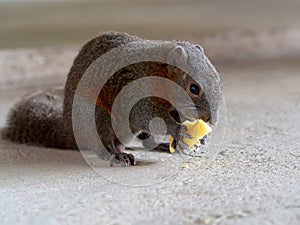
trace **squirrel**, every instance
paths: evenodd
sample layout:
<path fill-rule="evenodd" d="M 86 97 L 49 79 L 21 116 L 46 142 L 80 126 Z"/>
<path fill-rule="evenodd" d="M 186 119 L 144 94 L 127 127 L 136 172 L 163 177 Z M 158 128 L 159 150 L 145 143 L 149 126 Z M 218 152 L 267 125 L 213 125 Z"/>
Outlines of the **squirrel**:
<path fill-rule="evenodd" d="M 64 149 L 78 149 L 72 127 L 72 109 L 74 96 L 77 86 L 88 67 L 98 58 L 112 49 L 129 43 L 150 41 L 124 32 L 109 31 L 101 34 L 86 43 L 81 49 L 75 59 L 67 77 L 64 89 L 59 88 L 41 91 L 26 96 L 12 108 L 8 116 L 7 125 L 3 133 L 4 138 L 20 143 L 25 143 Z M 168 57 L 179 57 L 181 61 L 187 62 L 193 59 L 198 59 L 191 64 L 196 70 L 198 76 L 207 82 L 199 83 L 182 70 L 167 63 L 146 61 L 132 64 L 124 67 L 111 76 L 99 93 L 95 110 L 95 119 L 98 134 L 102 142 L 113 158 L 127 166 L 136 164 L 134 155 L 124 152 L 126 146 L 118 140 L 112 128 L 111 119 L 112 104 L 119 92 L 132 81 L 143 77 L 156 76 L 169 79 L 179 84 L 192 99 L 196 107 L 192 109 L 185 109 L 186 115 L 191 110 L 197 111 L 197 119 L 201 119 L 213 125 L 217 120 L 218 107 L 222 94 L 221 79 L 217 71 L 204 54 L 203 48 L 199 45 L 190 43 L 186 41 L 160 41 L 161 45 L 167 44 L 173 46 Z M 149 128 L 149 122 L 152 118 L 159 117 L 165 121 L 167 128 L 167 134 L 172 135 L 174 139 L 173 144 L 174 150 L 186 147 L 182 140 L 184 127 L 180 122 L 179 113 L 172 104 L 165 100 L 157 97 L 149 97 L 139 101 L 130 113 L 129 122 L 133 132 L 141 139 L 148 139 L 151 135 Z"/>

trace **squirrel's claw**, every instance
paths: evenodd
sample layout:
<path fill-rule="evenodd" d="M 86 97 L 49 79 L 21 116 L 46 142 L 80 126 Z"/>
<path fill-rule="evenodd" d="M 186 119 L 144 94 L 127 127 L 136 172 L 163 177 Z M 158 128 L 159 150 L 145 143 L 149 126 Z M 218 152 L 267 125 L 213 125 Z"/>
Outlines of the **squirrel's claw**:
<path fill-rule="evenodd" d="M 189 150 L 189 146 L 181 139 L 180 139 L 177 144 L 175 149 L 177 153 L 181 153 L 185 155 L 187 155 Z"/>
<path fill-rule="evenodd" d="M 136 162 L 134 156 L 132 154 L 121 152 L 123 153 L 118 153 L 112 154 L 110 161 L 109 159 L 110 164 L 108 165 L 113 166 L 114 163 L 121 163 L 122 166 L 131 166 L 136 164 Z"/>

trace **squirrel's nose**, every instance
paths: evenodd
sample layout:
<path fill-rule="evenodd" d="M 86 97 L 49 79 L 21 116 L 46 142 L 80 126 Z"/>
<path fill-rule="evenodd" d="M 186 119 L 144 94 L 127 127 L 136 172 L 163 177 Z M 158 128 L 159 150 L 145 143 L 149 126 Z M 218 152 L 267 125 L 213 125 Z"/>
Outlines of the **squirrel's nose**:
<path fill-rule="evenodd" d="M 210 116 L 207 122 L 208 122 L 212 125 L 215 125 L 217 122 L 217 115 L 212 114 L 212 116 Z"/>

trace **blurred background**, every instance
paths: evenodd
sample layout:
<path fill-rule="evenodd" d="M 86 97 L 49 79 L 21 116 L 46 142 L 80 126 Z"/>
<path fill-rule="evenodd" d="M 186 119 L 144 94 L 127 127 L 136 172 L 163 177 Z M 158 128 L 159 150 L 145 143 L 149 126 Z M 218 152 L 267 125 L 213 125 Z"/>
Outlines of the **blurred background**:
<path fill-rule="evenodd" d="M 103 31 L 112 30 L 118 30 L 136 34 L 145 38 L 164 39 L 170 39 L 195 38 L 200 40 L 208 36 L 215 36 L 234 31 L 247 31 L 262 32 L 271 31 L 278 28 L 288 28 L 300 25 L 300 0 L 224 0 L 220 1 L 204 0 L 109 0 L 87 1 L 70 1 L 28 0 L 0 0 L 0 48 L 36 47 L 71 44 L 80 44 Z"/>

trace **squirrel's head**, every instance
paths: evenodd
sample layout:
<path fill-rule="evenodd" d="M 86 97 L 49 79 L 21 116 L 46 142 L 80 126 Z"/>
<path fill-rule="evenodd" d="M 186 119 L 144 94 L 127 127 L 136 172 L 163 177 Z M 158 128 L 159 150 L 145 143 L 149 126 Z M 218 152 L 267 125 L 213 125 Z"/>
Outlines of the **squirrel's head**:
<path fill-rule="evenodd" d="M 222 97 L 222 86 L 220 77 L 214 66 L 210 63 L 209 59 L 205 56 L 203 48 L 199 45 L 192 44 L 188 42 L 174 42 L 175 46 L 170 52 L 168 56 L 169 62 L 168 68 L 169 72 L 168 71 L 169 78 L 179 84 L 186 92 L 192 100 L 194 104 L 186 103 L 188 104 L 183 103 L 181 109 L 174 109 L 170 112 L 173 117 L 178 117 L 178 112 L 185 118 L 190 120 L 197 119 L 201 119 L 214 125 L 217 121 L 217 117 L 219 105 Z"/>

